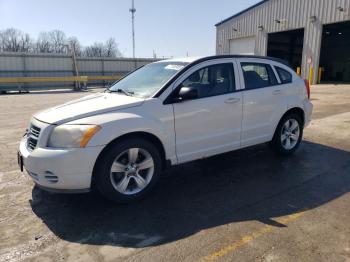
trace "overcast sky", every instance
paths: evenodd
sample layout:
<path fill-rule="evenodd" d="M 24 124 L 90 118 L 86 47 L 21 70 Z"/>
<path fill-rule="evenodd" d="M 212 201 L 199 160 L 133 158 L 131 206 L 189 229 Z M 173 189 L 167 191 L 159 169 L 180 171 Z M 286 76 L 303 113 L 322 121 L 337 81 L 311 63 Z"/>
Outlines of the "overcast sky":
<path fill-rule="evenodd" d="M 136 57 L 151 57 L 154 49 L 158 57 L 185 56 L 188 52 L 190 56 L 199 56 L 215 54 L 215 24 L 224 19 L 260 1 L 258 0 L 135 0 L 136 14 Z M 119 49 L 127 57 L 132 55 L 131 24 L 131 16 L 129 12 L 131 0 L 17 0 L 0 0 L 0 30 L 11 27 L 16 28 L 28 33 L 35 38 L 42 31 L 47 31 L 55 29 L 59 29 L 65 32 L 67 36 L 77 36 L 82 45 L 88 45 L 98 41 L 103 42 L 110 37 L 114 37 L 119 45 Z"/>

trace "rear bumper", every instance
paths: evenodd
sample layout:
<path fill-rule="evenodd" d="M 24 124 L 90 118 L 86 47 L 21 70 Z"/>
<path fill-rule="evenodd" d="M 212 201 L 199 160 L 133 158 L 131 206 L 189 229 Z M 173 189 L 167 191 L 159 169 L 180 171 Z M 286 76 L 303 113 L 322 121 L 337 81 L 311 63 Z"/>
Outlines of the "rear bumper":
<path fill-rule="evenodd" d="M 306 99 L 303 104 L 304 104 L 305 120 L 304 128 L 305 127 L 306 127 L 310 124 L 311 120 L 311 118 L 313 110 L 313 105 L 310 101 L 309 99 Z"/>
<path fill-rule="evenodd" d="M 26 136 L 21 141 L 19 150 L 23 158 L 23 164 L 25 169 L 36 184 L 45 190 L 59 192 L 88 192 L 91 186 L 91 181 L 94 165 L 98 156 L 102 150 L 104 146 L 83 148 L 67 149 L 36 148 L 32 151 L 29 151 L 26 144 Z"/>

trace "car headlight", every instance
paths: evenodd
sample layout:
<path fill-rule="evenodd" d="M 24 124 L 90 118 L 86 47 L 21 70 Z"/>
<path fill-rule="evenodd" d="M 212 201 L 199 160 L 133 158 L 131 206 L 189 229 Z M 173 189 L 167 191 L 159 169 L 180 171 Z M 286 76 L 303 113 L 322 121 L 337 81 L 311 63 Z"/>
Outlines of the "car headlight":
<path fill-rule="evenodd" d="M 82 148 L 86 146 L 89 141 L 101 128 L 100 126 L 96 125 L 61 125 L 54 128 L 50 136 L 48 144 L 49 147 L 60 148 Z"/>

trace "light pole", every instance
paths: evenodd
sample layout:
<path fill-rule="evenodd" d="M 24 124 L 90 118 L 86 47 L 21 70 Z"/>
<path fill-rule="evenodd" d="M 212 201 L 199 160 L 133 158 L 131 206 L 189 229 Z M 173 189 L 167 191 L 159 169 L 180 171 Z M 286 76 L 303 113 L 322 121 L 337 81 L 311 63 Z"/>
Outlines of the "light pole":
<path fill-rule="evenodd" d="M 134 6 L 134 0 L 132 0 L 132 5 L 131 9 L 128 10 L 131 12 L 132 16 L 132 34 L 133 50 L 133 57 L 135 60 L 135 31 L 134 26 L 135 14 L 136 10 Z"/>

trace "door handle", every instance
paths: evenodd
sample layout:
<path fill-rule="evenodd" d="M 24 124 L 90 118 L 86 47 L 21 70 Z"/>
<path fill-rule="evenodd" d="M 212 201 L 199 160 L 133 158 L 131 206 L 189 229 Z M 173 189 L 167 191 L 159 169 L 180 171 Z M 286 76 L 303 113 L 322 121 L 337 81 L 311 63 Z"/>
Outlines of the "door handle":
<path fill-rule="evenodd" d="M 226 100 L 225 103 L 228 104 L 232 103 L 236 103 L 240 101 L 240 98 L 230 98 Z"/>
<path fill-rule="evenodd" d="M 281 90 L 275 90 L 274 92 L 273 90 L 273 95 L 278 95 L 282 93 Z"/>

